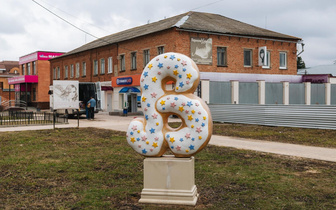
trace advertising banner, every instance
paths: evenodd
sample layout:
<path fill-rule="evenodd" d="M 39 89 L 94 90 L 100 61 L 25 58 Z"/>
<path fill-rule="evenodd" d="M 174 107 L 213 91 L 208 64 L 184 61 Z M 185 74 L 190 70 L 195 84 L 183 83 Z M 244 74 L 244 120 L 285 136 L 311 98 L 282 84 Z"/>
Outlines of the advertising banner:
<path fill-rule="evenodd" d="M 267 54 L 267 50 L 266 46 L 262 46 L 264 47 L 259 47 L 258 50 L 258 65 L 261 66 L 266 66 L 267 64 L 267 57 L 266 52 Z"/>
<path fill-rule="evenodd" d="M 54 80 L 53 83 L 53 108 L 54 110 L 59 109 L 79 109 L 79 82 L 77 81 L 71 81 L 65 80 L 67 81 L 58 80 Z"/>
<path fill-rule="evenodd" d="M 213 65 L 212 64 L 212 40 L 211 38 L 205 39 L 207 38 L 191 38 L 191 57 L 193 61 L 197 64 Z"/>

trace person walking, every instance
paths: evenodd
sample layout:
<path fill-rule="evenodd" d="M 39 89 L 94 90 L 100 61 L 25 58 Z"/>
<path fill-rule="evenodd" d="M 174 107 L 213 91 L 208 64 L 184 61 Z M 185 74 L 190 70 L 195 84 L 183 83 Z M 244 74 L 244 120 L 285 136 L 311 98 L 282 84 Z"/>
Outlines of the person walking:
<path fill-rule="evenodd" d="M 92 96 L 88 102 L 89 114 L 88 119 L 94 120 L 94 109 L 96 105 L 96 101 L 93 96 Z"/>

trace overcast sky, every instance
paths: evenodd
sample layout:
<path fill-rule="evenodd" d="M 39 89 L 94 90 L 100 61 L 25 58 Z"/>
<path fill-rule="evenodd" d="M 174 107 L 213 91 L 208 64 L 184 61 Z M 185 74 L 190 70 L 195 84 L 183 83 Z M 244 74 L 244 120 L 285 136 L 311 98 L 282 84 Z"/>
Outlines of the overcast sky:
<path fill-rule="evenodd" d="M 168 0 L 125 0 L 121 1 L 107 0 L 35 0 L 37 3 L 31 0 L 0 0 L 0 60 L 17 60 L 22 56 L 37 51 L 48 51 L 67 52 L 95 39 L 95 38 L 74 27 L 52 14 L 52 12 L 81 29 L 97 37 L 101 37 L 127 29 L 156 21 L 190 11 L 208 12 L 218 14 L 260 27 L 293 36 L 303 38 L 305 45 L 304 51 L 301 55 L 307 66 L 325 65 L 333 64 L 336 59 L 336 0 L 330 0 L 236 0 Z M 38 5 L 37 2 L 47 8 L 50 12 Z"/>

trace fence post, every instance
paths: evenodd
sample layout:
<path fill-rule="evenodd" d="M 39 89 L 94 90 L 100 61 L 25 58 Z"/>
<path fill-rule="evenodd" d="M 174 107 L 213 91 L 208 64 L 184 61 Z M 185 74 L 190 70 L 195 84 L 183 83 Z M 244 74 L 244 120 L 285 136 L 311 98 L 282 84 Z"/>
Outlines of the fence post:
<path fill-rule="evenodd" d="M 208 80 L 201 80 L 201 98 L 206 102 L 204 103 L 209 104 L 210 102 L 210 81 Z"/>
<path fill-rule="evenodd" d="M 263 80 L 259 80 L 257 81 L 258 85 L 258 104 L 263 105 L 265 105 L 265 81 Z"/>
<path fill-rule="evenodd" d="M 305 84 L 305 105 L 311 105 L 311 84 L 312 83 L 308 82 L 303 83 Z"/>
<path fill-rule="evenodd" d="M 283 86 L 283 105 L 289 105 L 289 82 L 285 81 L 282 82 Z"/>
<path fill-rule="evenodd" d="M 231 82 L 231 103 L 234 104 L 239 104 L 239 81 L 233 80 L 229 81 Z"/>
<path fill-rule="evenodd" d="M 329 83 L 325 83 L 325 104 L 327 105 L 331 105 L 331 84 Z"/>

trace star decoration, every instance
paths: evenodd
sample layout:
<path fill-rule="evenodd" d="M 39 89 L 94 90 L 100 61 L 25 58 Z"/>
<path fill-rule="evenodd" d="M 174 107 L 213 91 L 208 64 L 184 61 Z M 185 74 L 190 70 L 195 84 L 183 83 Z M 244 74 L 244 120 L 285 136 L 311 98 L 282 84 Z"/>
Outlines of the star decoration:
<path fill-rule="evenodd" d="M 180 138 L 180 141 L 183 142 L 183 138 Z"/>
<path fill-rule="evenodd" d="M 194 145 L 190 145 L 189 148 L 190 150 L 194 150 Z"/>
<path fill-rule="evenodd" d="M 146 108 L 145 106 L 144 111 L 148 111 L 147 106 Z"/>
<path fill-rule="evenodd" d="M 151 134 L 154 133 L 155 133 L 155 129 L 153 128 L 150 129 Z"/>
<path fill-rule="evenodd" d="M 188 114 L 189 112 L 189 110 L 185 110 L 185 113 Z"/>
<path fill-rule="evenodd" d="M 167 139 L 171 137 L 170 136 L 169 134 L 165 137 L 167 137 Z"/>
<path fill-rule="evenodd" d="M 150 107 L 150 103 L 147 103 L 147 107 Z"/>
<path fill-rule="evenodd" d="M 176 106 L 175 102 L 173 102 L 169 105 L 174 108 Z"/>
<path fill-rule="evenodd" d="M 179 109 L 179 111 L 183 112 L 184 111 L 184 107 L 182 106 L 180 106 Z"/>
<path fill-rule="evenodd" d="M 191 134 L 190 133 L 186 133 L 185 137 L 188 139 L 189 139 Z"/>
<path fill-rule="evenodd" d="M 205 123 L 202 123 L 201 126 L 204 127 L 205 125 Z"/>
<path fill-rule="evenodd" d="M 186 70 L 186 68 L 181 69 L 183 70 L 184 73 Z"/>
<path fill-rule="evenodd" d="M 141 148 L 141 145 L 139 143 L 138 147 Z"/>
<path fill-rule="evenodd" d="M 177 69 L 179 66 L 177 65 L 173 66 Z"/>
<path fill-rule="evenodd" d="M 157 71 L 159 72 L 156 74 L 161 75 L 161 71 Z"/>
<path fill-rule="evenodd" d="M 137 130 L 137 125 L 133 125 L 132 130 L 134 130 L 132 131 Z"/>
<path fill-rule="evenodd" d="M 131 135 L 135 134 L 131 131 L 130 134 Z"/>
<path fill-rule="evenodd" d="M 190 82 L 191 81 L 186 81 L 186 84 L 189 84 Z"/>
<path fill-rule="evenodd" d="M 142 152 L 144 154 L 148 153 L 147 152 L 146 149 L 143 149 Z"/>
<path fill-rule="evenodd" d="M 146 141 L 147 139 L 147 137 L 145 136 L 143 136 L 141 137 L 142 141 Z"/>
<path fill-rule="evenodd" d="M 157 119 L 157 116 L 159 116 L 155 113 L 152 115 L 153 119 Z"/>
<path fill-rule="evenodd" d="M 199 119 L 197 118 L 194 120 L 197 122 L 199 122 Z"/>
<path fill-rule="evenodd" d="M 171 55 L 170 58 L 172 60 L 174 60 L 175 59 L 175 55 Z"/>
<path fill-rule="evenodd" d="M 180 82 L 179 85 L 179 87 L 183 88 L 184 85 L 183 82 Z"/>
<path fill-rule="evenodd" d="M 190 139 L 193 141 L 195 141 L 195 138 Z"/>
<path fill-rule="evenodd" d="M 149 64 L 148 67 L 150 69 L 154 66 L 151 64 Z"/>
<path fill-rule="evenodd" d="M 167 69 L 170 69 L 170 66 L 167 66 Z"/>
<path fill-rule="evenodd" d="M 198 107 L 200 105 L 198 103 L 194 103 L 196 104 L 194 105 Z"/>
<path fill-rule="evenodd" d="M 178 97 L 176 97 L 173 99 L 177 101 L 178 99 Z"/>
<path fill-rule="evenodd" d="M 145 102 L 147 98 L 144 96 L 142 98 L 142 102 Z"/>
<path fill-rule="evenodd" d="M 176 142 L 175 141 L 174 137 L 172 137 L 172 139 L 171 137 L 169 141 L 172 143 Z"/>
<path fill-rule="evenodd" d="M 162 99 L 160 103 L 162 106 L 165 105 L 165 101 L 163 100 Z"/>
<path fill-rule="evenodd" d="M 148 120 L 148 115 L 145 115 L 145 119 Z"/>
<path fill-rule="evenodd" d="M 190 111 L 193 113 L 191 114 L 195 114 L 195 110 Z"/>
<path fill-rule="evenodd" d="M 201 127 L 197 127 L 196 130 L 196 132 L 200 133 L 201 131 L 202 133 Z"/>
<path fill-rule="evenodd" d="M 188 73 L 187 76 L 188 79 L 191 79 L 192 76 L 191 73 Z"/>
<path fill-rule="evenodd" d="M 179 70 L 174 70 L 173 72 L 176 77 L 179 73 L 178 72 L 178 71 Z"/>
<path fill-rule="evenodd" d="M 188 101 L 187 104 L 187 106 L 191 107 L 193 105 L 192 102 L 193 101 Z"/>
<path fill-rule="evenodd" d="M 140 141 L 140 138 L 135 139 L 138 141 Z"/>
<path fill-rule="evenodd" d="M 156 83 L 157 79 L 155 76 L 152 78 L 152 82 Z"/>
<path fill-rule="evenodd" d="M 186 104 L 184 102 L 180 105 L 185 106 Z"/>
<path fill-rule="evenodd" d="M 129 140 L 133 143 L 136 141 L 134 137 L 133 137 Z"/>
<path fill-rule="evenodd" d="M 187 65 L 187 62 L 183 60 L 181 63 L 184 67 L 185 66 Z"/>
<path fill-rule="evenodd" d="M 157 142 L 153 142 L 153 145 L 151 145 L 155 148 L 159 146 L 158 145 Z"/>
<path fill-rule="evenodd" d="M 152 98 L 156 98 L 157 94 L 154 92 L 152 93 L 151 94 Z"/>
<path fill-rule="evenodd" d="M 144 87 L 145 90 L 148 90 L 149 85 L 145 84 Z"/>
<path fill-rule="evenodd" d="M 159 140 L 159 137 L 156 137 L 154 138 L 156 142 L 157 141 Z"/>
<path fill-rule="evenodd" d="M 148 76 L 148 72 L 147 71 L 143 73 L 143 76 L 146 77 Z"/>
<path fill-rule="evenodd" d="M 160 69 L 163 67 L 163 63 L 159 63 L 158 66 Z"/>
<path fill-rule="evenodd" d="M 181 146 L 176 146 L 176 150 L 179 151 L 181 150 Z"/>
<path fill-rule="evenodd" d="M 192 115 L 188 115 L 188 120 L 192 121 L 193 119 Z"/>

